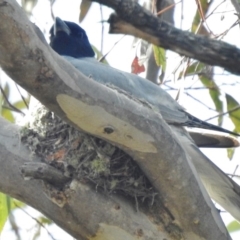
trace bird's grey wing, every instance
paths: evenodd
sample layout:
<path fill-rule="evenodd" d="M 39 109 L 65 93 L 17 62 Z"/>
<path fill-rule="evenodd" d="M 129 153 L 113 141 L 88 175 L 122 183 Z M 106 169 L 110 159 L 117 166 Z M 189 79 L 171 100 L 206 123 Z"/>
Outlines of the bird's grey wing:
<path fill-rule="evenodd" d="M 108 65 L 99 63 L 96 59 L 92 58 L 80 58 L 78 59 L 67 56 L 63 57 L 81 71 L 85 75 L 103 84 L 114 87 L 129 94 L 134 99 L 141 101 L 146 104 L 152 107 L 154 111 L 160 112 L 166 122 L 176 124 L 181 124 L 187 122 L 188 117 L 183 108 L 167 93 L 159 87 L 156 87 L 156 85 L 145 80 L 133 74 L 123 72 L 108 66 Z"/>
<path fill-rule="evenodd" d="M 200 151 L 191 138 L 185 129 L 181 127 L 171 126 L 171 128 L 187 154 L 195 167 L 198 174 L 211 198 L 215 200 L 219 204 L 235 218 L 240 222 L 240 186 L 237 184 L 222 171 L 209 159 Z"/>
<path fill-rule="evenodd" d="M 205 130 L 187 129 L 188 132 L 191 137 L 194 141 L 195 143 L 198 147 L 209 148 L 232 148 L 237 147 L 240 145 L 238 140 L 234 137 L 228 134 L 223 133 L 214 131 L 215 132 Z"/>

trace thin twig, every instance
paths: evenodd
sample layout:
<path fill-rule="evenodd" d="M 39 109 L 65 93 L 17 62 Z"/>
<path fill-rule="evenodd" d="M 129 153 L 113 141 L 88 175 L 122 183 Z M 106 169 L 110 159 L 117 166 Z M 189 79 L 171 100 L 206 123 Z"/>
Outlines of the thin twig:
<path fill-rule="evenodd" d="M 197 34 L 200 28 L 203 24 L 204 22 L 210 34 L 214 35 L 210 28 L 209 27 L 206 21 L 205 14 L 203 12 L 202 6 L 200 1 L 199 0 L 195 0 L 196 2 L 199 14 L 200 15 L 202 20 L 201 21 L 199 24 L 199 25 L 196 32 Z"/>
<path fill-rule="evenodd" d="M 36 218 L 30 215 L 26 210 L 21 207 L 15 202 L 14 203 L 15 205 L 27 215 L 35 221 L 43 228 L 44 228 L 50 237 L 54 240 L 56 240 L 54 237 L 48 230 L 44 225 L 45 224 L 43 224 Z"/>
<path fill-rule="evenodd" d="M 233 108 L 226 112 L 222 113 L 219 114 L 205 120 L 206 121 L 212 120 L 212 119 L 220 117 L 233 112 L 239 109 L 240 109 L 240 105 L 238 106 L 237 106 Z"/>
<path fill-rule="evenodd" d="M 14 106 L 9 102 L 8 98 L 5 93 L 3 88 L 1 87 L 3 86 L 0 86 L 0 90 L 5 100 L 10 108 L 16 112 L 20 113 L 24 115 L 25 115 L 23 112 Z"/>
<path fill-rule="evenodd" d="M 27 102 L 26 101 L 26 100 L 21 93 L 19 88 L 18 84 L 15 83 L 15 85 L 19 94 L 20 94 L 22 100 L 27 108 L 28 110 L 29 108 L 29 106 Z"/>
<path fill-rule="evenodd" d="M 210 13 L 204 18 L 206 19 L 210 17 L 214 12 L 217 8 L 218 8 L 225 2 L 227 1 L 225 0 L 224 0 L 218 4 L 211 12 L 212 13 Z"/>
<path fill-rule="evenodd" d="M 101 53 L 103 53 L 103 43 L 104 29 L 103 14 L 102 6 L 103 5 L 99 4 L 100 8 L 101 22 L 101 46 L 100 50 L 101 48 Z"/>
<path fill-rule="evenodd" d="M 216 111 L 216 110 L 212 108 L 211 108 L 201 101 L 193 96 L 187 92 L 184 92 L 185 94 L 193 99 L 197 102 L 201 104 L 210 110 L 217 112 Z M 173 90 L 177 90 L 175 89 L 174 88 L 170 86 L 165 83 L 164 85 L 170 89 Z"/>
<path fill-rule="evenodd" d="M 123 35 L 125 36 L 122 36 L 119 40 L 115 42 L 111 49 L 99 59 L 99 63 L 100 62 L 104 61 L 106 57 L 118 43 L 127 35 Z"/>
<path fill-rule="evenodd" d="M 160 15 L 165 12 L 176 6 L 178 4 L 182 2 L 182 0 L 179 0 L 181 1 L 172 4 L 161 10 L 162 11 L 157 12 L 157 15 Z"/>
<path fill-rule="evenodd" d="M 210 110 L 217 112 L 215 111 L 217 110 L 210 107 L 198 99 L 193 96 L 187 92 L 185 92 L 185 94 L 193 99 L 197 102 L 201 104 Z"/>

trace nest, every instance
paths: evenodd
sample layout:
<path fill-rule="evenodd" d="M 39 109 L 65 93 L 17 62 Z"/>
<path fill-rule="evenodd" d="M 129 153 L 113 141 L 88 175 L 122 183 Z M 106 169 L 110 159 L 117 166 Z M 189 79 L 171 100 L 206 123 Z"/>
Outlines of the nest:
<path fill-rule="evenodd" d="M 30 150 L 34 154 L 41 158 L 45 162 L 58 169 L 66 176 L 84 182 L 92 183 L 97 189 L 100 188 L 109 194 L 116 193 L 121 194 L 133 198 L 138 201 L 144 202 L 153 203 L 156 192 L 144 174 L 133 159 L 123 151 L 107 142 L 92 136 L 80 132 L 62 120 L 52 112 L 48 111 L 42 104 L 36 111 L 34 115 L 34 121 L 22 130 L 22 141 Z"/>

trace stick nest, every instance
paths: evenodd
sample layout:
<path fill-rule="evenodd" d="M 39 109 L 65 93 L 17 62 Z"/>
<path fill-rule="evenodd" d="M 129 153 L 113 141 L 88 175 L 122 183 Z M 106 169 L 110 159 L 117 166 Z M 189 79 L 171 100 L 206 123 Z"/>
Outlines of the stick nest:
<path fill-rule="evenodd" d="M 83 182 L 90 182 L 94 184 L 96 188 L 100 188 L 109 193 L 119 193 L 132 198 L 138 201 L 153 203 L 156 193 L 150 183 L 136 163 L 131 157 L 118 148 L 112 145 L 107 142 L 92 136 L 80 132 L 73 127 L 66 123 L 53 113 L 49 111 L 42 105 L 35 110 L 34 117 L 34 121 L 23 128 L 22 135 L 22 141 L 31 151 L 34 154 L 41 158 L 44 162 L 49 164 L 62 171 L 64 175 Z"/>

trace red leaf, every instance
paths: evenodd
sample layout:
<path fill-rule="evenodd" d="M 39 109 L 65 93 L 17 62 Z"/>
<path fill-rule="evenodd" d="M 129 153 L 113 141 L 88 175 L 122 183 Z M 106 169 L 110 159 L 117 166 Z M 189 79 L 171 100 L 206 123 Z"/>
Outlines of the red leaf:
<path fill-rule="evenodd" d="M 139 62 L 138 57 L 136 56 L 133 61 L 131 65 L 131 73 L 135 74 L 139 74 L 145 71 L 145 69 L 144 65 L 140 65 Z"/>

